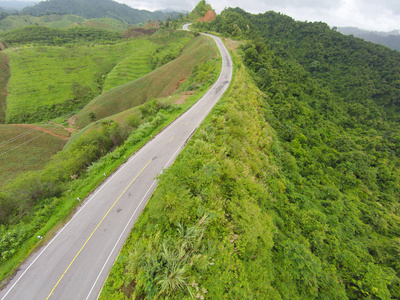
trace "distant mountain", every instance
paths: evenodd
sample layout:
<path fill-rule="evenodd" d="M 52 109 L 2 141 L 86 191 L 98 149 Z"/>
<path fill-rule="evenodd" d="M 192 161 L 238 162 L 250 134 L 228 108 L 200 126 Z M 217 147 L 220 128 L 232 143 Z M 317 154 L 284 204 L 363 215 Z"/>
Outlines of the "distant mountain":
<path fill-rule="evenodd" d="M 138 10 L 111 0 L 50 0 L 46 1 L 43 1 L 33 6 L 24 8 L 21 13 L 39 16 L 49 14 L 74 14 L 88 19 L 95 18 L 112 18 L 132 24 L 136 24 L 156 19 L 162 21 L 163 21 L 169 17 L 173 18 L 178 16 L 178 13 L 166 13 L 158 11 L 154 12 L 143 10 Z"/>
<path fill-rule="evenodd" d="M 346 35 L 352 35 L 356 37 L 364 39 L 364 40 L 383 45 L 388 47 L 394 50 L 400 51 L 400 30 L 395 30 L 390 32 L 368 31 L 353 27 L 338 27 L 336 30 Z"/>
<path fill-rule="evenodd" d="M 0 7 L 1 11 L 6 11 L 21 10 L 26 7 L 33 4 L 31 3 L 33 2 L 15 1 L 0 1 Z"/>

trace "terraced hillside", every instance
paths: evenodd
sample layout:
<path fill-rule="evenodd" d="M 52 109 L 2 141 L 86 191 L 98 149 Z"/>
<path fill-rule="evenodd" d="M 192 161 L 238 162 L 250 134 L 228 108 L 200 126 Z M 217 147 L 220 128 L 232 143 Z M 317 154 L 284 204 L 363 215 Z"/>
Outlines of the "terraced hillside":
<path fill-rule="evenodd" d="M 5 52 L 9 55 L 12 74 L 8 87 L 9 95 L 7 99 L 7 123 L 23 123 L 48 120 L 66 113 L 83 105 L 101 92 L 101 80 L 119 61 L 129 55 L 132 42 L 126 42 L 115 45 L 96 45 L 92 47 L 84 46 L 71 48 L 59 47 L 40 47 L 9 49 Z"/>
<path fill-rule="evenodd" d="M 43 46 L 33 47 L 10 48 L 5 51 L 9 55 L 12 74 L 8 85 L 7 112 L 6 119 L 8 123 L 26 123 L 49 120 L 69 113 L 82 107 L 102 92 L 104 83 L 106 80 L 106 89 L 128 82 L 145 74 L 151 70 L 149 66 L 148 59 L 159 47 L 166 47 L 156 42 L 140 38 L 109 45 L 100 45 L 65 47 Z M 166 44 L 171 43 L 178 44 L 175 40 L 179 40 L 180 50 L 190 39 L 190 34 L 176 33 Z M 108 77 L 108 73 L 113 70 Z"/>
<path fill-rule="evenodd" d="M 212 45 L 212 41 L 204 37 L 199 36 L 188 44 L 181 55 L 176 59 L 162 67 L 136 80 L 107 91 L 92 101 L 75 116 L 74 119 L 78 128 L 83 128 L 92 122 L 93 116 L 98 119 L 113 115 L 141 104 L 153 98 L 160 98 L 169 96 L 178 88 L 180 83 L 184 81 L 191 73 L 194 67 L 204 61 L 216 56 L 216 51 Z"/>
<path fill-rule="evenodd" d="M 103 91 L 105 91 L 136 79 L 152 71 L 151 67 L 149 63 L 149 52 L 142 48 L 140 48 L 133 52 L 133 54 L 127 57 L 117 64 L 117 65 L 108 75 L 104 85 Z M 149 48 L 151 47 L 155 48 L 155 45 L 149 42 Z"/>

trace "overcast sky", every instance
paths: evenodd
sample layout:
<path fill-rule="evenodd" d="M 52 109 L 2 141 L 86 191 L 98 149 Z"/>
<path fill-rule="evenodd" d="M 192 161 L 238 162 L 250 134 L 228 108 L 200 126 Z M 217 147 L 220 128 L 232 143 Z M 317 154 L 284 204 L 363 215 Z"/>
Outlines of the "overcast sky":
<path fill-rule="evenodd" d="M 271 10 L 288 15 L 297 20 L 308 21 L 322 21 L 327 23 L 331 26 L 351 26 L 363 29 L 383 31 L 400 30 L 400 0 L 205 0 L 219 13 L 226 7 L 240 7 L 245 10 L 252 13 L 262 13 Z M 184 10 L 191 11 L 200 0 L 116 0 L 117 2 L 124 3 L 134 8 L 155 11 L 153 10 L 164 9 Z M 37 0 L 24 0 L 38 2 Z"/>
<path fill-rule="evenodd" d="M 226 7 L 240 7 L 245 10 L 252 13 L 262 13 L 271 10 L 288 15 L 297 20 L 308 21 L 322 21 L 327 23 L 331 26 L 352 26 L 370 30 L 388 31 L 400 29 L 400 0 L 205 0 L 219 13 Z M 149 0 L 145 1 L 135 0 L 116 0 L 117 2 L 124 3 L 135 8 L 151 10 L 170 8 L 178 10 L 192 10 L 199 1 L 197 0 Z"/>

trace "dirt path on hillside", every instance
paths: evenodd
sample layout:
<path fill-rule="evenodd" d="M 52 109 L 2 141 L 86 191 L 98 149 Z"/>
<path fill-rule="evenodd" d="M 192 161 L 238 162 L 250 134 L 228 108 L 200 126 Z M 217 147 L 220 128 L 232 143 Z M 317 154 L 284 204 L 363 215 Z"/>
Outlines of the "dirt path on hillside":
<path fill-rule="evenodd" d="M 38 126 L 29 124 L 13 124 L 11 125 L 17 126 L 24 127 L 32 129 L 39 131 L 44 132 L 61 139 L 66 141 L 69 140 L 69 137 L 63 136 L 55 133 L 49 130 L 47 130 Z"/>
<path fill-rule="evenodd" d="M 70 133 L 71 135 L 74 131 L 74 129 L 72 128 L 66 127 L 62 125 L 57 123 L 52 122 L 50 123 L 56 126 L 60 127 L 64 130 Z"/>

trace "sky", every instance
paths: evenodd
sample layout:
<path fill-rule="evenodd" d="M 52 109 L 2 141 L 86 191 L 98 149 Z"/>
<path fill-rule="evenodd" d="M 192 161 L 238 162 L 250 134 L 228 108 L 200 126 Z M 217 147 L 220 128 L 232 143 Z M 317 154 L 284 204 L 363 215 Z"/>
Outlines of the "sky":
<path fill-rule="evenodd" d="M 239 7 L 251 13 L 262 13 L 271 10 L 285 14 L 297 20 L 306 21 L 321 21 L 326 23 L 331 26 L 346 27 L 356 27 L 369 30 L 383 31 L 400 30 L 400 0 L 206 0 L 219 14 L 225 7 Z M 126 4 L 134 8 L 140 9 L 144 9 L 152 11 L 162 9 L 173 9 L 179 11 L 185 10 L 191 11 L 200 0 L 114 0 L 118 2 Z M 38 2 L 38 0 L 23 0 L 21 1 Z"/>
<path fill-rule="evenodd" d="M 226 7 L 239 7 L 251 13 L 263 13 L 270 10 L 283 13 L 297 20 L 306 21 L 321 21 L 327 23 L 331 26 L 345 27 L 350 26 L 370 30 L 385 31 L 400 30 L 400 0 L 205 0 L 219 13 Z M 186 10 L 191 11 L 200 0 L 149 0 L 145 1 L 137 0 L 116 0 L 117 2 L 124 3 L 135 8 L 151 10 L 170 8 L 178 10 Z"/>

